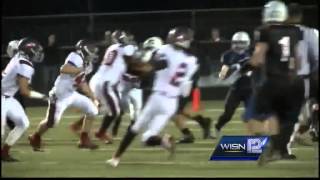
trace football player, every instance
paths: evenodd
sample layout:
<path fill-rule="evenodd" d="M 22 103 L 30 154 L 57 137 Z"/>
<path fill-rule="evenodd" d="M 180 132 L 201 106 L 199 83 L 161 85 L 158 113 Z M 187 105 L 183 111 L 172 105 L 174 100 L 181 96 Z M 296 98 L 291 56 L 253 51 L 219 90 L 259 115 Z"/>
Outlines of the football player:
<path fill-rule="evenodd" d="M 136 120 L 141 110 L 143 101 L 143 88 L 147 88 L 145 85 L 146 81 L 154 76 L 150 75 L 142 80 L 137 76 L 133 75 L 129 73 L 125 73 L 120 83 L 121 101 L 122 111 L 119 118 L 116 120 L 112 129 L 112 136 L 116 136 L 118 131 L 122 116 L 125 109 L 129 109 L 130 117 L 132 121 Z M 134 59 L 139 60 L 143 62 L 149 62 L 152 57 L 155 51 L 161 47 L 163 43 L 161 38 L 157 37 L 151 37 L 144 41 L 141 50 L 137 50 L 134 55 Z"/>
<path fill-rule="evenodd" d="M 286 23 L 293 24 L 299 27 L 303 32 L 303 41 L 299 43 L 298 50 L 298 55 L 301 60 L 301 67 L 298 72 L 298 74 L 304 81 L 304 92 L 305 104 L 299 117 L 299 121 L 295 125 L 294 132 L 291 137 L 288 145 L 289 149 L 295 141 L 301 144 L 306 145 L 312 145 L 311 139 L 308 143 L 307 138 L 302 138 L 302 134 L 309 130 L 314 121 L 317 117 L 317 100 L 316 102 L 317 94 L 317 83 L 313 77 L 318 75 L 319 47 L 319 43 L 318 30 L 301 25 L 302 20 L 303 16 L 302 9 L 299 4 L 293 3 L 288 6 L 289 17 Z M 317 134 L 314 128 L 313 130 L 315 135 Z"/>
<path fill-rule="evenodd" d="M 86 75 L 90 73 L 88 66 L 90 60 L 95 56 L 94 52 L 95 48 L 94 44 L 88 40 L 79 40 L 75 47 L 76 50 L 70 53 L 67 57 L 64 64 L 60 67 L 60 75 L 58 76 L 52 89 L 49 93 L 50 98 L 48 102 L 48 108 L 46 116 L 44 120 L 40 122 L 38 128 L 33 134 L 29 136 L 29 141 L 34 151 L 41 151 L 41 137 L 51 128 L 55 127 L 59 122 L 65 110 L 71 106 L 81 109 L 85 114 L 85 119 L 83 123 L 82 131 L 80 136 L 80 140 L 78 144 L 78 148 L 96 149 L 98 146 L 92 143 L 89 137 L 90 130 L 95 117 L 98 113 L 98 102 L 87 83 L 85 79 Z M 78 87 L 85 95 L 80 94 L 76 90 Z"/>
<path fill-rule="evenodd" d="M 252 91 L 251 77 L 252 71 L 242 72 L 240 74 L 240 69 L 250 58 L 250 54 L 249 50 L 250 44 L 250 38 L 247 32 L 240 31 L 235 33 L 232 37 L 231 44 L 231 49 L 224 52 L 221 58 L 222 66 L 219 76 L 220 80 L 224 80 L 227 78 L 233 78 L 234 81 L 230 88 L 225 100 L 225 104 L 224 111 L 220 116 L 217 123 L 215 125 L 215 135 L 218 139 L 220 136 L 220 132 L 223 126 L 230 121 L 236 109 L 239 105 L 242 100 L 246 108 Z"/>
<path fill-rule="evenodd" d="M 142 135 L 142 140 L 146 146 L 155 146 L 160 145 L 170 151 L 170 158 L 174 154 L 175 146 L 174 138 L 170 135 L 166 134 L 162 137 L 158 135 L 173 115 L 174 115 L 177 109 L 178 101 L 180 95 L 188 96 L 190 93 L 192 82 L 190 79 L 197 69 L 197 58 L 186 52 L 186 48 L 188 50 L 193 39 L 193 31 L 189 28 L 181 27 L 177 27 L 169 31 L 167 39 L 168 39 L 169 44 L 162 46 L 157 52 L 152 63 L 148 63 L 143 66 L 137 67 L 143 71 L 156 71 L 155 78 L 153 85 L 151 97 L 149 97 L 138 118 L 132 125 L 130 125 L 117 150 L 111 159 L 106 162 L 115 168 L 119 164 L 121 156 L 131 143 L 136 135 L 144 128 L 148 130 Z"/>
<path fill-rule="evenodd" d="M 263 12 L 263 25 L 258 28 L 255 33 L 255 49 L 249 63 L 254 67 L 263 67 L 265 79 L 257 90 L 255 95 L 253 108 L 257 116 L 252 120 L 247 123 L 254 129 L 260 129 L 255 125 L 261 126 L 261 122 L 265 122 L 266 118 L 259 115 L 272 114 L 272 118 L 268 120 L 270 140 L 266 148 L 259 158 L 258 165 L 263 165 L 272 160 L 276 160 L 281 158 L 281 146 L 286 145 L 285 138 L 285 134 L 290 133 L 290 128 L 297 117 L 303 100 L 303 81 L 295 75 L 298 68 L 297 64 L 298 64 L 300 60 L 296 55 L 296 48 L 298 44 L 302 39 L 303 35 L 299 27 L 288 25 L 284 23 L 287 18 L 287 7 L 282 1 L 270 1 L 265 6 Z M 262 132 L 256 132 L 260 134 Z"/>
<path fill-rule="evenodd" d="M 95 134 L 95 137 L 107 143 L 111 143 L 112 141 L 111 135 L 105 132 L 109 129 L 110 124 L 120 117 L 121 112 L 120 99 L 120 94 L 118 90 L 118 86 L 121 79 L 127 70 L 127 66 L 126 62 L 131 60 L 134 53 L 136 49 L 133 45 L 129 44 L 129 39 L 125 31 L 117 30 L 112 33 L 112 37 L 114 44 L 112 45 L 106 50 L 104 58 L 98 70 L 94 75 L 90 81 L 90 86 L 93 90 L 95 95 L 99 99 L 101 104 L 100 108 L 100 112 L 105 114 L 103 121 L 99 129 Z"/>
<path fill-rule="evenodd" d="M 7 48 L 7 54 L 11 60 L 12 57 L 13 58 L 14 55 L 18 52 L 18 48 L 19 40 L 13 40 L 9 42 Z M 15 98 L 19 101 L 23 108 L 24 110 L 25 108 L 25 106 L 24 101 L 22 96 L 19 92 L 19 91 L 15 94 Z M 9 119 L 11 118 L 7 118 L 7 124 L 10 129 L 13 129 L 15 125 L 14 124 L 12 120 Z"/>
<path fill-rule="evenodd" d="M 18 42 L 18 52 L 13 56 L 3 72 L 2 71 L 1 88 L 1 137 L 3 140 L 5 132 L 6 120 L 8 117 L 15 125 L 13 129 L 9 133 L 7 137 L 1 150 L 1 160 L 6 161 L 13 162 L 18 160 L 12 157 L 9 152 L 10 149 L 21 136 L 29 126 L 29 121 L 27 116 L 23 108 L 19 102 L 13 97 L 15 93 L 19 90 L 22 95 L 26 97 L 38 99 L 47 100 L 46 95 L 40 93 L 33 90 L 30 90 L 29 85 L 31 82 L 34 71 L 33 62 L 41 62 L 44 56 L 43 52 L 43 48 L 37 40 L 30 38 L 24 38 Z"/>

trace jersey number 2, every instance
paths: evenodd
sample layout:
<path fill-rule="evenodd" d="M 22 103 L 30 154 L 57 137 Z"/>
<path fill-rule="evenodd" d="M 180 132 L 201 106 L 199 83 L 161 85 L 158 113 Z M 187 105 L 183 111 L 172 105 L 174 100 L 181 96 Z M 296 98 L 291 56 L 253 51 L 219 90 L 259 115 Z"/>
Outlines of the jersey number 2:
<path fill-rule="evenodd" d="M 177 71 L 176 72 L 172 78 L 171 79 L 170 84 L 174 86 L 179 86 L 181 82 L 180 80 L 186 75 L 187 68 L 187 64 L 185 63 L 181 63 L 178 67 Z"/>

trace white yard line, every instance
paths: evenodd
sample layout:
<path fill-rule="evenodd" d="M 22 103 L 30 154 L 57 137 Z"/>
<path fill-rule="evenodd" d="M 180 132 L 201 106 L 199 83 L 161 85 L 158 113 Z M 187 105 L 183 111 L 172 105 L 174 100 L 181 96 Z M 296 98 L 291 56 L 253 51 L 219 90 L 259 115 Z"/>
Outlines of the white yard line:
<path fill-rule="evenodd" d="M 206 109 L 203 111 L 208 112 L 220 112 L 224 111 L 224 109 L 214 108 L 209 108 L 211 109 Z M 80 113 L 77 115 L 72 115 L 62 116 L 62 118 L 67 118 L 65 119 L 74 118 L 80 118 L 82 115 Z M 46 116 L 45 115 L 41 117 L 34 117 L 31 119 L 42 119 Z M 236 112 L 237 111 L 244 111 L 244 108 L 237 108 Z M 98 115 L 98 117 L 103 117 L 103 115 Z M 128 114 L 123 115 L 126 116 L 128 116 Z M 32 114 L 28 115 L 31 116 L 31 115 Z"/>
<path fill-rule="evenodd" d="M 129 164 L 136 165 L 208 165 L 213 164 L 211 165 L 222 164 L 239 163 L 244 164 L 242 163 L 251 164 L 256 164 L 256 161 L 202 161 L 198 162 L 194 161 L 193 162 L 181 161 L 168 162 L 162 161 L 121 161 L 119 165 L 121 166 L 121 164 L 126 164 L 131 165 Z M 295 161 L 283 160 L 279 160 L 281 161 L 276 161 L 269 164 L 312 164 L 317 162 L 307 161 L 301 161 L 297 160 Z M 103 161 L 93 161 L 89 163 L 96 164 L 106 164 L 105 161 L 101 160 Z"/>
<path fill-rule="evenodd" d="M 40 162 L 40 164 L 45 165 L 56 165 L 60 163 L 56 161 L 46 161 L 44 162 Z"/>

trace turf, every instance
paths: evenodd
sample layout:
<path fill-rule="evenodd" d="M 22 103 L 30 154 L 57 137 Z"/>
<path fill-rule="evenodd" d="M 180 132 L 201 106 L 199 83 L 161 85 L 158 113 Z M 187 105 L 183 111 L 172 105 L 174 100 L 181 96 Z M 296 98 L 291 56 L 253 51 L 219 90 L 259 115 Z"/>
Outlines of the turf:
<path fill-rule="evenodd" d="M 203 140 L 201 130 L 197 124 L 193 123 L 189 123 L 188 125 L 194 133 L 196 137 L 196 142 L 192 144 L 177 145 L 177 153 L 174 160 L 167 160 L 168 153 L 160 148 L 142 147 L 139 135 L 124 155 L 118 167 L 113 168 L 105 164 L 105 160 L 110 158 L 117 147 L 122 136 L 127 128 L 129 122 L 127 114 L 122 123 L 118 137 L 115 138 L 114 144 L 107 145 L 95 139 L 93 141 L 99 145 L 100 149 L 92 151 L 78 149 L 76 145 L 78 140 L 77 136 L 71 133 L 67 126 L 82 115 L 73 109 L 66 111 L 58 127 L 52 129 L 44 136 L 45 148 L 45 152 L 33 152 L 27 141 L 27 135 L 34 130 L 45 115 L 46 111 L 46 107 L 34 107 L 32 108 L 27 108 L 27 113 L 30 119 L 31 125 L 28 130 L 12 149 L 12 155 L 21 161 L 17 163 L 1 163 L 1 170 L 2 177 L 319 177 L 318 172 L 318 144 L 314 144 L 314 147 L 300 146 L 296 145 L 293 151 L 299 158 L 295 161 L 280 161 L 271 163 L 263 167 L 257 167 L 256 162 L 252 161 L 208 161 L 209 158 L 215 147 L 217 140 Z M 232 120 L 222 131 L 224 135 L 245 135 L 246 131 L 244 125 L 241 121 L 241 114 L 243 111 L 241 109 L 237 111 Z M 208 102 L 203 102 L 202 107 L 201 114 L 209 116 L 215 121 L 220 114 L 223 107 L 223 102 L 219 101 L 212 101 Z M 171 133 L 176 137 L 180 137 L 180 133 L 171 121 L 163 132 Z M 95 128 L 99 127 L 101 120 L 101 116 L 95 121 Z"/>

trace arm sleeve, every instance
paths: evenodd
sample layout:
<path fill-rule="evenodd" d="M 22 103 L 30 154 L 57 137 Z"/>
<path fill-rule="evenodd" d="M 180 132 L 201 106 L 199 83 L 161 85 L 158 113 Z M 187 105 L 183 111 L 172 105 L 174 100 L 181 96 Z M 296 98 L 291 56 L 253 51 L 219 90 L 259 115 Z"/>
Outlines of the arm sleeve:
<path fill-rule="evenodd" d="M 255 43 L 260 42 L 267 42 L 268 40 L 268 35 L 266 27 L 261 27 L 257 28 L 254 32 L 254 41 Z"/>
<path fill-rule="evenodd" d="M 34 72 L 34 68 L 31 66 L 27 64 L 21 63 L 25 60 L 20 60 L 20 63 L 18 69 L 18 74 L 29 79 L 30 81 L 32 77 L 32 76 Z"/>
<path fill-rule="evenodd" d="M 308 34 L 308 50 L 309 60 L 311 61 L 312 65 L 312 71 L 315 71 L 313 70 L 318 69 L 319 59 L 319 41 L 318 30 L 314 29 L 310 29 L 309 33 Z"/>
<path fill-rule="evenodd" d="M 83 66 L 83 61 L 81 57 L 80 56 L 80 55 L 73 53 L 69 54 L 69 55 L 66 60 L 66 63 L 70 64 L 78 68 L 82 68 Z"/>
<path fill-rule="evenodd" d="M 133 56 L 136 48 L 132 45 L 128 45 L 124 47 L 123 52 L 125 56 Z"/>
<path fill-rule="evenodd" d="M 169 65 L 168 62 L 167 58 L 165 54 L 162 50 L 158 50 L 153 56 L 150 62 L 153 67 L 155 71 L 160 70 L 165 68 Z"/>

